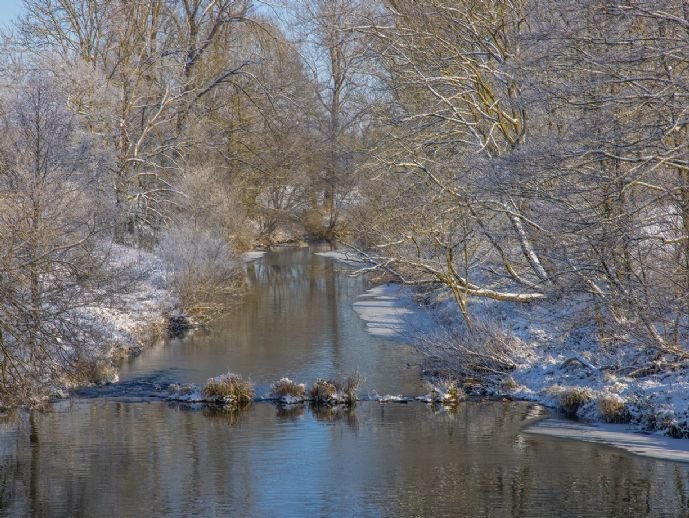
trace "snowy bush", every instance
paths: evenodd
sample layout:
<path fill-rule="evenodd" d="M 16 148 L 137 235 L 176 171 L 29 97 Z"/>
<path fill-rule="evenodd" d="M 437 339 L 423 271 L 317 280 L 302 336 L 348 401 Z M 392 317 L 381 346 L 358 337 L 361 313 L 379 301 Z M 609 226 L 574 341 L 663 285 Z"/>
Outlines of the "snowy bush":
<path fill-rule="evenodd" d="M 568 416 L 572 417 L 576 416 L 577 412 L 582 406 L 590 401 L 593 397 L 591 391 L 587 389 L 578 387 L 571 388 L 568 388 L 562 391 L 559 395 L 559 405 L 561 410 Z"/>
<path fill-rule="evenodd" d="M 169 282 L 179 293 L 183 306 L 192 313 L 206 316 L 223 308 L 230 301 L 230 296 L 237 293 L 243 285 L 243 275 L 239 259 L 225 239 L 213 235 L 210 231 L 197 229 L 189 225 L 167 229 L 160 237 L 156 252 L 164 262 Z"/>

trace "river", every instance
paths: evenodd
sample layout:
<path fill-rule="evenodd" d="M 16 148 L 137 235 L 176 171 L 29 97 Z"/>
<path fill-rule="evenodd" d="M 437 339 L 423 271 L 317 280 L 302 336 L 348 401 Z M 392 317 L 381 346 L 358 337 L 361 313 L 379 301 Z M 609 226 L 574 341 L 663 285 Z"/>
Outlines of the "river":
<path fill-rule="evenodd" d="M 364 379 L 362 393 L 423 394 L 420 355 L 402 341 L 371 336 L 351 306 L 368 287 L 366 279 L 347 276 L 342 266 L 307 249 L 276 250 L 248 266 L 251 291 L 242 304 L 214 325 L 211 332 L 196 334 L 151 348 L 122 366 L 121 383 L 104 388 L 81 391 L 76 397 L 53 405 L 49 410 L 0 421 L 0 516 L 497 516 L 689 516 L 689 465 L 641 457 L 607 446 L 525 432 L 525 428 L 546 418 L 544 409 L 529 403 L 465 402 L 453 413 L 418 403 L 402 404 L 362 402 L 352 411 L 315 411 L 307 406 L 285 409 L 269 403 L 257 403 L 241 412 L 175 405 L 150 397 L 157 387 L 172 382 L 203 383 L 207 378 L 231 370 L 252 379 L 259 395 L 265 394 L 270 384 L 283 376 L 309 383 L 319 377 L 341 377 L 358 369 Z"/>

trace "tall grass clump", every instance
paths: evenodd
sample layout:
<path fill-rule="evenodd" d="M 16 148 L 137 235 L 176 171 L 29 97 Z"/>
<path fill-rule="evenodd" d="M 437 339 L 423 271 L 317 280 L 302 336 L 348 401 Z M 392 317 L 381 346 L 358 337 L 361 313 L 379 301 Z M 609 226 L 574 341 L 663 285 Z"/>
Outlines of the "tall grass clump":
<path fill-rule="evenodd" d="M 326 404 L 332 402 L 334 398 L 336 398 L 338 391 L 336 385 L 332 382 L 320 379 L 317 379 L 312 386 L 309 392 L 310 397 L 317 403 Z"/>
<path fill-rule="evenodd" d="M 269 394 L 272 398 L 277 398 L 283 401 L 289 402 L 293 402 L 296 400 L 304 400 L 306 389 L 304 384 L 299 384 L 287 378 L 282 378 L 271 386 Z"/>
<path fill-rule="evenodd" d="M 577 387 L 565 389 L 560 393 L 558 399 L 559 406 L 562 412 L 566 415 L 572 417 L 576 416 L 577 412 L 584 404 L 589 402 L 593 397 L 592 393 L 587 389 Z"/>
<path fill-rule="evenodd" d="M 630 422 L 631 415 L 622 398 L 615 394 L 603 394 L 598 399 L 598 409 L 601 417 L 605 422 L 622 424 Z"/>
<path fill-rule="evenodd" d="M 459 402 L 465 398 L 465 393 L 456 380 L 452 378 L 440 378 L 435 381 L 431 388 L 430 396 L 433 403 L 439 403 L 448 406 L 456 406 Z"/>
<path fill-rule="evenodd" d="M 346 378 L 343 384 L 342 391 L 345 397 L 346 401 L 350 404 L 355 404 L 357 399 L 357 393 L 359 386 L 361 382 L 361 377 L 360 372 L 356 371 Z"/>
<path fill-rule="evenodd" d="M 202 389 L 202 396 L 209 402 L 223 404 L 232 404 L 240 406 L 246 405 L 252 402 L 255 394 L 252 383 L 243 379 L 240 375 L 229 372 L 228 373 L 214 378 L 209 379 Z"/>
<path fill-rule="evenodd" d="M 333 405 L 338 404 L 344 404 L 352 406 L 356 404 L 358 388 L 361 382 L 361 377 L 357 370 L 342 382 L 319 379 L 313 384 L 309 392 L 311 399 L 317 404 Z"/>

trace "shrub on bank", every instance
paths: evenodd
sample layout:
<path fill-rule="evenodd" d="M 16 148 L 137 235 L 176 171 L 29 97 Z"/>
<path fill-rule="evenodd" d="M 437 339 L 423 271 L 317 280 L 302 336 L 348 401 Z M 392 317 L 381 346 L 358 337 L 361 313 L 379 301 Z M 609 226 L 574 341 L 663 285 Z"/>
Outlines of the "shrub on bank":
<path fill-rule="evenodd" d="M 89 357 L 83 357 L 75 360 L 69 368 L 67 378 L 69 385 L 102 385 L 117 381 L 118 377 L 117 370 L 108 359 Z"/>
<path fill-rule="evenodd" d="M 603 394 L 598 399 L 598 410 L 603 421 L 610 423 L 628 423 L 631 418 L 630 412 L 620 397 L 614 394 Z"/>
<path fill-rule="evenodd" d="M 215 313 L 222 311 L 233 296 L 240 292 L 244 286 L 244 280 L 241 262 L 227 241 L 206 230 L 187 225 L 169 229 L 160 235 L 156 251 L 164 263 L 168 280 L 180 296 L 184 310 L 199 318 L 206 318 Z"/>
<path fill-rule="evenodd" d="M 565 415 L 572 417 L 576 416 L 577 412 L 583 405 L 591 400 L 593 396 L 590 390 L 577 387 L 565 389 L 559 394 L 558 401 L 560 409 Z"/>

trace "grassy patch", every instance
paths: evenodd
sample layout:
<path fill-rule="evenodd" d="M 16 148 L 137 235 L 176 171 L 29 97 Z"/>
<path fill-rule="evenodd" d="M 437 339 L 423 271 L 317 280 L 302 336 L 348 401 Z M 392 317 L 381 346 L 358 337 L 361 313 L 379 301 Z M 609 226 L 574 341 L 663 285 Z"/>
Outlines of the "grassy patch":
<path fill-rule="evenodd" d="M 598 399 L 598 407 L 600 415 L 605 422 L 612 423 L 628 423 L 631 418 L 630 412 L 625 405 L 623 400 L 619 396 L 612 394 L 606 394 L 600 396 Z"/>
<path fill-rule="evenodd" d="M 202 390 L 203 397 L 210 402 L 227 404 L 246 405 L 253 401 L 254 395 L 254 389 L 252 383 L 243 379 L 240 375 L 231 372 L 214 378 L 209 379 Z"/>
<path fill-rule="evenodd" d="M 305 385 L 296 383 L 288 378 L 281 378 L 280 380 L 272 385 L 270 389 L 270 396 L 278 398 L 286 397 L 303 398 L 305 395 Z"/>
<path fill-rule="evenodd" d="M 590 401 L 593 397 L 592 393 L 587 389 L 575 387 L 562 390 L 559 395 L 558 401 L 560 410 L 568 416 L 572 417 L 576 416 L 577 412 L 581 406 Z"/>
<path fill-rule="evenodd" d="M 329 381 L 317 379 L 310 389 L 309 393 L 312 399 L 317 403 L 329 403 L 337 396 L 338 390 L 335 384 Z"/>

